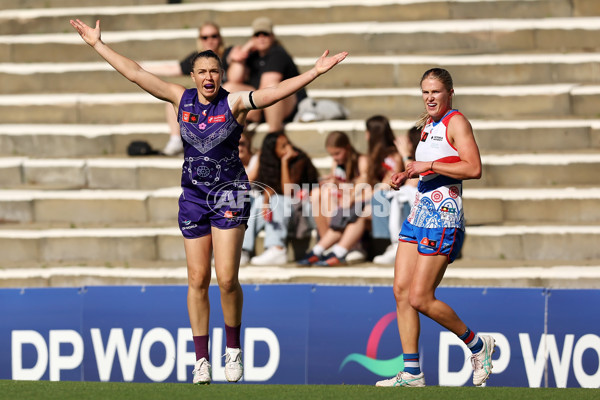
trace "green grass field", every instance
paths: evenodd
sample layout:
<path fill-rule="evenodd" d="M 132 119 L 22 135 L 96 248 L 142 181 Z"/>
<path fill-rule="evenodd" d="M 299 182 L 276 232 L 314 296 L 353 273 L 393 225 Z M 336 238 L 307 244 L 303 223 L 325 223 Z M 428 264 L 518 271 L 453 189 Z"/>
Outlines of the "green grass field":
<path fill-rule="evenodd" d="M 395 399 L 401 396 L 412 399 L 480 399 L 508 399 L 512 400 L 523 399 L 533 400 L 542 399 L 568 399 L 572 400 L 600 398 L 600 389 L 513 388 L 503 387 L 488 387 L 484 388 L 464 387 L 387 388 L 359 385 L 261 385 L 239 384 L 215 384 L 204 386 L 176 383 L 128 383 L 21 381 L 0 380 L 0 399 L 59 399 L 64 400 L 75 399 L 79 400 L 112 399 L 175 399 L 179 400 L 204 398 L 212 400 L 221 399 L 340 399 L 348 400 L 357 399 Z"/>

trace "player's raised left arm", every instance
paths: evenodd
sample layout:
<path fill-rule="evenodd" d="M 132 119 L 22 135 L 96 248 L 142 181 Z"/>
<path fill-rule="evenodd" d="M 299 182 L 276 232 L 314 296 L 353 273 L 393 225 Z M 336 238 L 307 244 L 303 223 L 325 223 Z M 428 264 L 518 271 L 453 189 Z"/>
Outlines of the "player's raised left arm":
<path fill-rule="evenodd" d="M 347 52 L 342 52 L 332 56 L 328 56 L 329 52 L 327 49 L 316 62 L 313 68 L 297 76 L 281 81 L 277 85 L 260 89 L 252 92 L 252 100 L 253 108 L 262 109 L 274 104 L 279 101 L 291 95 L 306 86 L 318 77 L 332 69 L 336 65 L 344 60 L 348 54 Z M 236 101 L 232 111 L 236 114 L 240 112 L 247 111 L 247 104 L 242 101 Z"/>

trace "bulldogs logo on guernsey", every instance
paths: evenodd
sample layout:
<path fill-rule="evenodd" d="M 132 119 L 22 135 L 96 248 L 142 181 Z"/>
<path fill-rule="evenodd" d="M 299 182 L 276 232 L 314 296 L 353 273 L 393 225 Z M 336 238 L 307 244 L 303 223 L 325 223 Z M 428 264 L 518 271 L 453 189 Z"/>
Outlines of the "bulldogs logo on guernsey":
<path fill-rule="evenodd" d="M 236 189 L 246 192 L 249 188 L 247 177 L 242 163 L 239 157 L 238 146 L 243 127 L 236 121 L 231 112 L 227 98 L 229 92 L 221 88 L 216 98 L 209 104 L 201 104 L 198 100 L 197 88 L 185 90 L 180 102 L 178 117 L 180 124 L 180 131 L 184 146 L 184 161 L 182 179 L 183 195 L 185 199 L 202 203 L 211 202 L 215 197 L 215 191 L 222 187 L 227 190 Z"/>
<path fill-rule="evenodd" d="M 459 228 L 464 230 L 464 217 L 462 203 L 462 181 L 429 171 L 420 176 L 417 195 L 407 221 L 418 227 L 431 228 Z M 435 123 L 430 119 L 422 132 L 421 139 L 415 152 L 416 160 L 428 162 L 434 161 L 444 163 L 451 163 L 460 161 L 458 152 L 447 139 L 447 127 L 451 118 L 460 114 L 457 110 L 450 110 L 439 122 Z"/>

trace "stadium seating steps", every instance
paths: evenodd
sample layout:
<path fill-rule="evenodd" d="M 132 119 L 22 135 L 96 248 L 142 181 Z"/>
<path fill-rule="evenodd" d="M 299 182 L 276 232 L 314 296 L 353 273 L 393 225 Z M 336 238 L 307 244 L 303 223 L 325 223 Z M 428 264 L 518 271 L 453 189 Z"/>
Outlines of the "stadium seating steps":
<path fill-rule="evenodd" d="M 336 100 L 350 110 L 349 120 L 288 124 L 285 129 L 293 142 L 308 152 L 323 172 L 331 165 L 323 147 L 324 136 L 333 129 L 347 132 L 359 150 L 365 151 L 364 119 L 378 113 L 389 117 L 397 135 L 406 132 L 422 109 L 418 81 L 425 69 L 442 65 L 454 75 L 456 97 L 454 105 L 470 118 L 483 156 L 483 179 L 465 183 L 467 235 L 461 258 L 453 265 L 442 284 L 521 286 L 596 287 L 600 285 L 600 68 L 600 1 L 588 0 L 379 1 L 375 3 L 333 0 L 223 1 L 187 1 L 178 5 L 156 0 L 106 0 L 100 8 L 92 0 L 6 0 L 0 6 L 0 202 L 0 287 L 108 284 L 142 284 L 185 283 L 185 255 L 176 222 L 181 157 L 127 157 L 126 150 L 130 141 L 145 140 L 159 150 L 169 138 L 162 104 L 110 69 L 73 31 L 67 20 L 77 17 L 90 24 L 100 18 L 105 42 L 132 58 L 145 62 L 174 62 L 194 49 L 198 25 L 207 20 L 217 21 L 228 44 L 240 44 L 249 36 L 252 19 L 268 15 L 275 23 L 275 33 L 303 71 L 310 67 L 323 50 L 351 52 L 346 61 L 307 88 L 310 97 Z M 305 281 L 391 284 L 392 267 L 361 263 L 337 270 L 300 269 L 292 262 L 282 268 L 242 267 L 242 282 Z M 252 141 L 258 147 L 268 128 L 260 124 Z M 165 77 L 189 86 L 188 77 Z"/>

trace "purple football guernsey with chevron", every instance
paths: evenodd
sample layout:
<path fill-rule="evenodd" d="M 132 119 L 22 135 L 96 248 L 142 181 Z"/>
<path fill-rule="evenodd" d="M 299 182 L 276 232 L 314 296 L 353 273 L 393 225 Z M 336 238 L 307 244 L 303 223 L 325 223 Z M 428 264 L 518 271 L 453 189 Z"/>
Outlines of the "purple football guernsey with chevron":
<path fill-rule="evenodd" d="M 235 196 L 239 192 L 245 192 L 249 190 L 248 179 L 243 165 L 239 157 L 238 146 L 243 127 L 235 119 L 228 104 L 227 97 L 229 92 L 221 88 L 216 98 L 209 104 L 201 104 L 198 100 L 198 93 L 196 88 L 185 90 L 180 102 L 178 117 L 184 148 L 184 160 L 181 184 L 183 191 L 182 197 L 186 200 L 212 208 L 222 197 L 223 193 Z"/>

